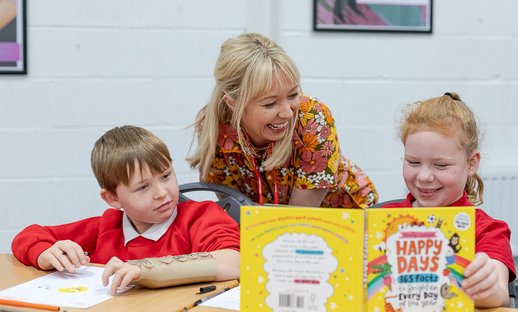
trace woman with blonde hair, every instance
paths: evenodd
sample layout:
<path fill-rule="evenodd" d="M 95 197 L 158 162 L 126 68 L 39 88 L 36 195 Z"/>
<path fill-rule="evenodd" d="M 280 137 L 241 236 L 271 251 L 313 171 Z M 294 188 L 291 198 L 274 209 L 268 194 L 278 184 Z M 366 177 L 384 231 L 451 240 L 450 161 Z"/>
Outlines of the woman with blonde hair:
<path fill-rule="evenodd" d="M 348 158 L 341 154 L 334 120 L 328 107 L 315 98 L 301 95 L 300 74 L 292 59 L 274 42 L 262 35 L 253 33 L 246 33 L 224 41 L 214 71 L 216 84 L 209 102 L 200 112 L 195 123 L 198 134 L 198 142 L 196 152 L 188 158 L 191 167 L 199 169 L 201 181 L 225 185 L 238 190 L 260 204 L 269 203 L 319 207 L 366 207 L 376 203 L 378 196 L 373 184 L 363 171 Z"/>

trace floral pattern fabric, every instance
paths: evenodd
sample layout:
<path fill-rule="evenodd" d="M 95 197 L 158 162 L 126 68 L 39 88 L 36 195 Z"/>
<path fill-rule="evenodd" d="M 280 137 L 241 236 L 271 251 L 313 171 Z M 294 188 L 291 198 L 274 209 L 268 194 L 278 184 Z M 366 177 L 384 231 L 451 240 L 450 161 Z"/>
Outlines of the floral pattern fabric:
<path fill-rule="evenodd" d="M 347 157 L 341 154 L 334 119 L 328 107 L 323 103 L 312 97 L 302 97 L 303 100 L 298 111 L 298 118 L 293 139 L 294 148 L 292 157 L 281 167 L 260 173 L 263 199 L 263 203 L 273 203 L 274 188 L 277 187 L 279 204 L 288 204 L 293 188 L 308 189 L 325 189 L 329 190 L 322 203 L 321 207 L 367 207 L 377 202 L 378 196 L 376 189 L 367 175 Z M 227 124 L 221 124 L 217 142 L 217 147 L 210 174 L 203 180 L 213 183 L 221 184 L 238 190 L 255 202 L 259 202 L 259 189 L 258 180 L 254 172 L 254 165 L 243 151 L 238 139 L 237 131 Z M 256 167 L 260 167 L 261 159 L 255 158 Z"/>

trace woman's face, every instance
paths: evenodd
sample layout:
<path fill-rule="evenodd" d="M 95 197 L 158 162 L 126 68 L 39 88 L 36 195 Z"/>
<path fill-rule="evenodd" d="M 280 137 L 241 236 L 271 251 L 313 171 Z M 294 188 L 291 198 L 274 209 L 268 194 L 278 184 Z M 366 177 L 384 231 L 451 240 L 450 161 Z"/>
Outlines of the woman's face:
<path fill-rule="evenodd" d="M 248 103 L 245 108 L 241 121 L 241 125 L 247 134 L 253 145 L 257 147 L 265 146 L 272 142 L 282 139 L 288 130 L 288 125 L 290 120 L 298 109 L 300 102 L 299 85 L 282 79 L 277 79 L 274 75 L 272 88 L 264 94 L 260 95 Z"/>

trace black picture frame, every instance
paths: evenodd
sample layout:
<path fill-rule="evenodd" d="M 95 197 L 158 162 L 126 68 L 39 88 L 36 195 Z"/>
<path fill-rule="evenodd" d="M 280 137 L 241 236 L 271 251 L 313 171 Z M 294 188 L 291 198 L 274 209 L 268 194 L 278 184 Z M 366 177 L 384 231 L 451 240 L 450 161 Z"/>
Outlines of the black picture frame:
<path fill-rule="evenodd" d="M 313 0 L 313 7 L 314 16 L 313 21 L 313 31 L 355 31 L 378 32 L 421 33 L 432 33 L 433 0 L 401 0 L 397 1 L 391 0 Z"/>
<path fill-rule="evenodd" d="M 27 41 L 26 0 L 4 0 L 0 2 L 0 16 L 0 74 L 27 74 Z"/>

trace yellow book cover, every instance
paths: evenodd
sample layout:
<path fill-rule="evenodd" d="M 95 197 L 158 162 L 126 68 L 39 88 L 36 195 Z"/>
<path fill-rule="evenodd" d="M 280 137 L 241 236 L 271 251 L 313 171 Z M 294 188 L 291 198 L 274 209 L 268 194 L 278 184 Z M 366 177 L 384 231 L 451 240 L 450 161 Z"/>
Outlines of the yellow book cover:
<path fill-rule="evenodd" d="M 361 311 L 363 304 L 363 275 L 364 209 L 331 209 L 299 207 L 243 206 L 241 210 L 241 269 L 240 273 L 241 295 L 241 311 L 273 311 L 286 312 L 309 311 L 319 312 L 330 311 Z"/>
<path fill-rule="evenodd" d="M 401 311 L 474 311 L 473 301 L 463 292 L 460 283 L 464 279 L 463 274 L 465 268 L 474 257 L 475 249 L 475 211 L 473 207 L 437 207 L 435 208 L 375 208 L 366 210 L 366 220 L 367 261 L 365 270 L 366 278 L 365 289 L 366 311 Z"/>

